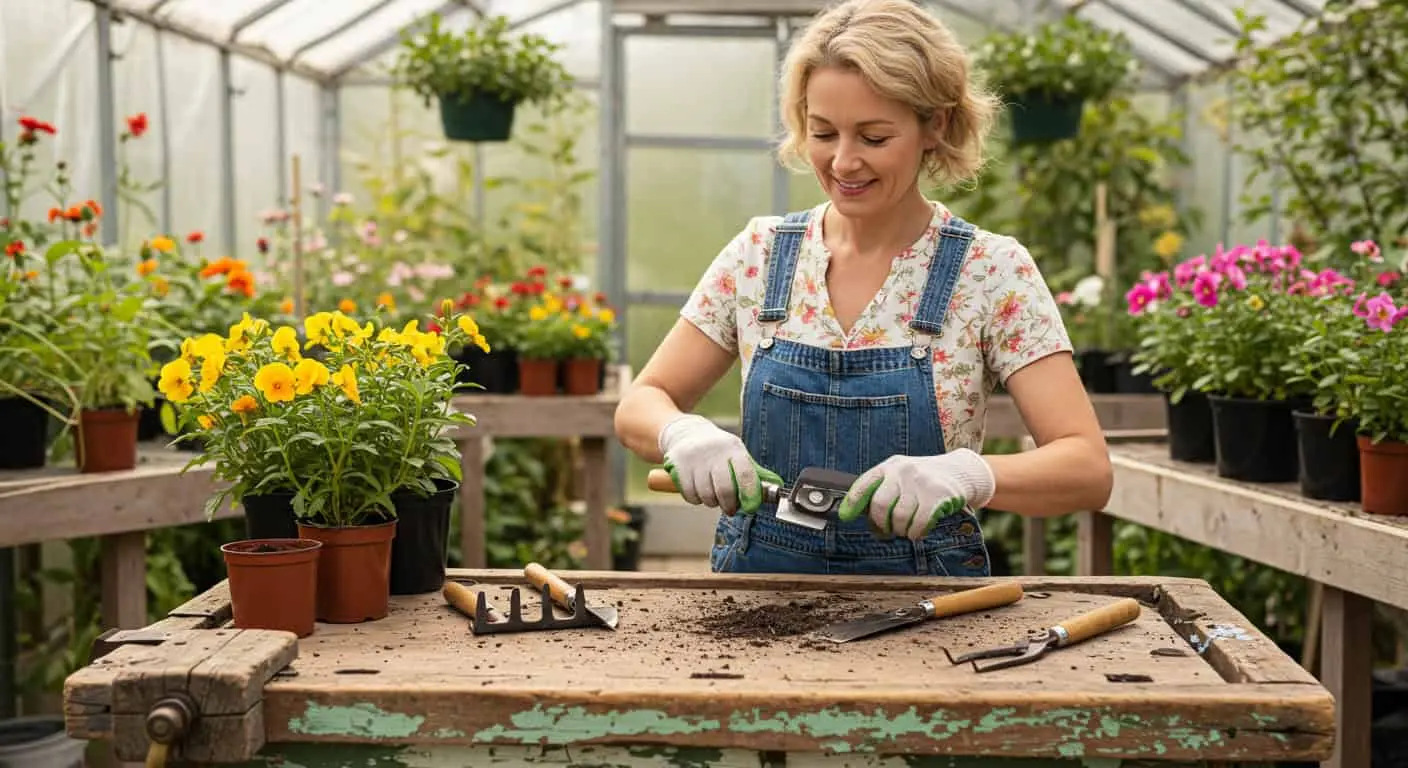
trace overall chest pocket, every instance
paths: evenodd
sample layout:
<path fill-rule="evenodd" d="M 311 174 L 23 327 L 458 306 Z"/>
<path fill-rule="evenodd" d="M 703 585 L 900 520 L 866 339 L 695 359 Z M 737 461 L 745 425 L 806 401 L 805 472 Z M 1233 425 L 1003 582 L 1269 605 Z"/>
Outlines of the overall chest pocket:
<path fill-rule="evenodd" d="M 804 467 L 815 466 L 858 474 L 891 455 L 908 453 L 909 443 L 909 398 L 903 393 L 862 396 L 845 396 L 813 393 L 768 382 L 763 384 L 759 401 L 758 426 L 761 435 L 762 455 L 755 457 L 761 464 L 778 472 L 785 478 L 795 478 Z"/>

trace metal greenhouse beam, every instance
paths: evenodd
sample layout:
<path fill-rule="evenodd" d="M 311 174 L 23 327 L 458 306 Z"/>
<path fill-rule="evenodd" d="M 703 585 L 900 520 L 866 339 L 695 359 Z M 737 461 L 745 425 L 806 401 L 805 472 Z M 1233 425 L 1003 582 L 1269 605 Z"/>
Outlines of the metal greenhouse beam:
<path fill-rule="evenodd" d="M 301 44 L 289 55 L 288 60 L 292 62 L 297 60 L 301 55 L 339 36 L 392 4 L 395 0 L 379 0 L 369 7 L 345 21 Z"/>

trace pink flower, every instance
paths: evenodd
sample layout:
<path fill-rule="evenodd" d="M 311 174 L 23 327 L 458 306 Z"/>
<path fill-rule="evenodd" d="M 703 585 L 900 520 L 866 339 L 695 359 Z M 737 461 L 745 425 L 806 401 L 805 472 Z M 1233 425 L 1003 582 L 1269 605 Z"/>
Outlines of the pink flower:
<path fill-rule="evenodd" d="M 1134 285 L 1125 295 L 1129 315 L 1140 315 L 1150 304 L 1156 300 L 1157 296 L 1154 288 L 1146 281 Z"/>
<path fill-rule="evenodd" d="M 1212 307 L 1217 305 L 1218 299 L 1218 288 L 1223 277 L 1215 271 L 1202 271 L 1193 279 L 1192 290 L 1197 302 L 1204 307 Z"/>
<path fill-rule="evenodd" d="M 1408 314 L 1408 306 L 1400 308 L 1395 305 L 1391 297 L 1386 292 L 1366 301 L 1365 296 L 1361 295 L 1355 306 L 1355 314 L 1364 318 L 1368 327 L 1386 332 L 1391 330 L 1398 321 Z"/>
<path fill-rule="evenodd" d="M 1073 295 L 1071 291 L 1061 291 L 1055 297 L 1055 301 L 1060 305 L 1070 305 L 1074 303 Z M 751 277 L 754 275 L 749 275 L 747 276 Z"/>
<path fill-rule="evenodd" d="M 1245 272 L 1239 265 L 1232 264 L 1227 266 L 1225 270 L 1222 274 L 1227 280 L 1232 289 L 1240 291 L 1247 287 L 1247 277 Z"/>
<path fill-rule="evenodd" d="M 1402 276 L 1400 272 L 1394 271 L 1386 271 L 1377 275 L 1376 282 L 1383 287 L 1390 287 L 1397 283 Z"/>
<path fill-rule="evenodd" d="M 1350 249 L 1355 253 L 1367 257 L 1370 262 L 1379 263 L 1383 261 L 1380 249 L 1376 242 L 1372 240 L 1362 240 L 1353 242 Z"/>
<path fill-rule="evenodd" d="M 1141 278 L 1146 286 L 1153 292 L 1155 300 L 1162 300 L 1171 297 L 1173 293 L 1173 289 L 1169 279 L 1169 275 L 1167 271 L 1163 271 L 1156 274 L 1146 271 L 1141 274 Z"/>

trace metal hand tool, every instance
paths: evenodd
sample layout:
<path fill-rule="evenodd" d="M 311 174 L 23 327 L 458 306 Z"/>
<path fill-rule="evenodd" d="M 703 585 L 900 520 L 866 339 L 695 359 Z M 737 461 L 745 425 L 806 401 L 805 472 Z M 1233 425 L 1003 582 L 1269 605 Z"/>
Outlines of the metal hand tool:
<path fill-rule="evenodd" d="M 1131 622 L 1138 618 L 1142 610 L 1138 602 L 1131 598 L 1123 598 L 1052 626 L 1037 636 L 1012 645 L 977 651 L 953 657 L 945 647 L 944 652 L 952 664 L 972 663 L 975 671 L 979 673 L 1030 663 L 1043 655 L 1052 648 L 1063 648 L 1097 636 Z M 999 658 L 1001 660 L 980 666 L 977 659 Z"/>
<path fill-rule="evenodd" d="M 872 614 L 853 620 L 841 622 L 825 627 L 812 634 L 818 639 L 841 643 L 873 635 L 934 618 L 953 616 L 1015 603 L 1023 597 L 1023 590 L 1017 582 L 1005 582 L 936 596 L 890 611 Z"/>
<path fill-rule="evenodd" d="M 617 609 L 610 606 L 592 606 L 588 605 L 582 585 L 571 587 L 564 580 L 534 562 L 525 568 L 525 576 L 537 587 L 541 597 L 541 616 L 533 620 L 523 619 L 521 604 L 521 590 L 515 588 L 510 594 L 509 612 L 506 617 L 491 604 L 483 591 L 472 590 L 460 582 L 446 581 L 442 591 L 449 604 L 473 620 L 471 628 L 476 635 L 605 626 L 614 630 L 618 622 Z M 554 609 L 554 603 L 572 612 L 570 616 L 558 617 Z"/>
<path fill-rule="evenodd" d="M 763 502 L 776 504 L 776 518 L 816 530 L 824 530 L 833 514 L 858 476 L 852 474 L 819 467 L 809 467 L 802 470 L 793 486 L 789 488 L 762 481 Z M 668 471 L 662 468 L 652 468 L 648 474 L 647 485 L 650 490 L 659 492 L 678 493 L 678 489 Z"/>

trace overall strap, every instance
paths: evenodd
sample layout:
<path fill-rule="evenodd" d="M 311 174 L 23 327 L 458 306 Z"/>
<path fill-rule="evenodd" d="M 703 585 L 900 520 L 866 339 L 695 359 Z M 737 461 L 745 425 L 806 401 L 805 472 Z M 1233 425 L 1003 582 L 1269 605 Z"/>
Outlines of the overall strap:
<path fill-rule="evenodd" d="M 941 227 L 939 239 L 935 247 L 936 252 L 930 263 L 925 288 L 910 325 L 914 333 L 915 357 L 925 356 L 932 338 L 939 335 L 954 289 L 976 230 L 974 226 L 955 215 Z"/>
<path fill-rule="evenodd" d="M 775 231 L 770 251 L 765 299 L 759 316 L 763 334 L 761 346 L 765 348 L 771 347 L 773 334 L 777 325 L 786 319 L 790 298 L 790 293 L 801 248 L 809 223 L 811 210 L 787 213 Z"/>

